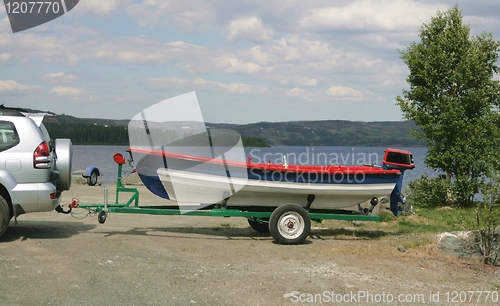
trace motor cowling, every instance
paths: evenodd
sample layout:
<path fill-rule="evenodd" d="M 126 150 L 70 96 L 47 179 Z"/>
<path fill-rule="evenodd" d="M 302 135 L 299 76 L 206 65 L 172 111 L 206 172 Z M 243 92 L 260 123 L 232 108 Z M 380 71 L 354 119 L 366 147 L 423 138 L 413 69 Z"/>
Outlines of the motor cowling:
<path fill-rule="evenodd" d="M 384 168 L 391 169 L 398 169 L 402 171 L 415 168 L 414 161 L 413 157 L 411 152 L 402 150 L 392 149 L 388 148 L 385 152 L 382 164 L 383 164 Z"/>

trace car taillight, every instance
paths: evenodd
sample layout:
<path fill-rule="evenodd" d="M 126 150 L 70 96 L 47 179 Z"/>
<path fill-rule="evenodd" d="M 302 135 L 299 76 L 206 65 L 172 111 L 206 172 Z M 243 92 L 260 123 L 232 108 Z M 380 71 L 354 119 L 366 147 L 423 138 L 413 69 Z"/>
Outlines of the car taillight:
<path fill-rule="evenodd" d="M 50 151 L 47 143 L 44 141 L 37 147 L 33 154 L 33 164 L 34 168 L 41 169 L 47 169 L 51 167 L 51 160 Z"/>

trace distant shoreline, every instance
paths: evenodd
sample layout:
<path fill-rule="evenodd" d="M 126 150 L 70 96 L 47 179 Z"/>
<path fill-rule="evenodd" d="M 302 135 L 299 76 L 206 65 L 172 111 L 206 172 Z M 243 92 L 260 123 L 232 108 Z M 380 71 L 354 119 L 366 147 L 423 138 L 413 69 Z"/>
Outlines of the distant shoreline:
<path fill-rule="evenodd" d="M 375 122 L 362 122 L 335 120 L 319 121 L 264 122 L 241 125 L 235 124 L 217 124 L 207 123 L 211 130 L 219 129 L 224 130 L 232 130 L 240 134 L 244 147 L 293 146 L 336 146 L 359 147 L 425 147 L 425 143 L 414 136 L 410 130 L 419 130 L 413 121 Z M 127 126 L 125 121 L 77 118 L 67 115 L 45 116 L 44 123 L 52 138 L 70 138 L 75 145 L 120 145 L 127 146 L 129 142 Z"/>

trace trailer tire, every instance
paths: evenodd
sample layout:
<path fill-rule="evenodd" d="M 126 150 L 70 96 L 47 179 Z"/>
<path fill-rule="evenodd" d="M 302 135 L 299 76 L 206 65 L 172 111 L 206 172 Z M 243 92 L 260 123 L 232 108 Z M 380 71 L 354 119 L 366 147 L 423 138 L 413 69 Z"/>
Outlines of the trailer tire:
<path fill-rule="evenodd" d="M 107 218 L 107 212 L 105 210 L 101 210 L 100 212 L 99 210 L 98 217 L 98 221 L 100 224 L 104 224 Z"/>
<path fill-rule="evenodd" d="M 6 200 L 1 196 L 0 197 L 0 237 L 4 234 L 8 227 L 11 217 L 11 216 L 8 204 Z"/>
<path fill-rule="evenodd" d="M 98 180 L 99 174 L 97 169 L 93 169 L 90 175 L 90 176 L 87 177 L 87 184 L 90 186 L 95 186 L 97 184 Z"/>
<path fill-rule="evenodd" d="M 302 206 L 295 204 L 285 204 L 276 208 L 271 215 L 269 222 L 269 229 L 272 236 L 277 243 L 286 245 L 299 244 L 303 242 L 309 234 L 311 225 L 311 220 L 306 210 Z"/>
<path fill-rule="evenodd" d="M 269 228 L 269 224 L 265 222 L 261 222 L 255 221 L 251 219 L 247 219 L 249 224 L 252 229 L 259 233 L 268 233 L 270 232 Z"/>

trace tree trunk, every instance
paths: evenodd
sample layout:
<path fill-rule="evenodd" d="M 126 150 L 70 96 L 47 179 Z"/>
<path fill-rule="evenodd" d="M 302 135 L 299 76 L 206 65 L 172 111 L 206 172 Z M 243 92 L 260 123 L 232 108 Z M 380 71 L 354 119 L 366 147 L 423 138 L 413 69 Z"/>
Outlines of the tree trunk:
<path fill-rule="evenodd" d="M 447 188 L 447 201 L 450 206 L 454 204 L 453 198 L 450 186 L 451 186 L 451 173 L 448 171 L 446 171 L 446 182 L 448 187 Z"/>

